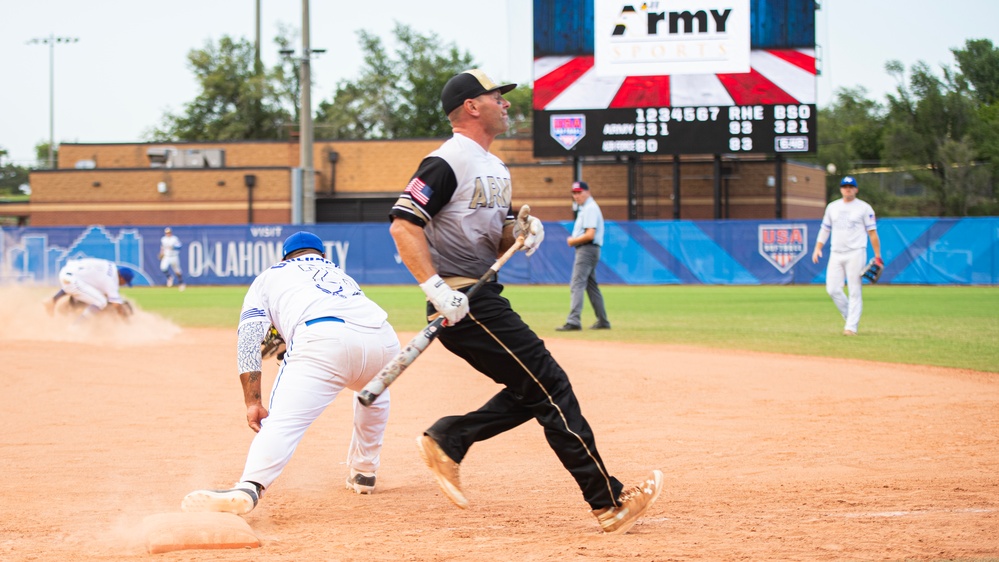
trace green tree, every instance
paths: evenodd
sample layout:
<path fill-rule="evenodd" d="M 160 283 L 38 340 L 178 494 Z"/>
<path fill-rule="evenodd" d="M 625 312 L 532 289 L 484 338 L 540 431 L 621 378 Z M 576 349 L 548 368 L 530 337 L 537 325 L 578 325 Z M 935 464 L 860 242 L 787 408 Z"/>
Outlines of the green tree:
<path fill-rule="evenodd" d="M 49 149 L 50 143 L 47 141 L 40 141 L 34 146 L 37 165 L 41 168 L 49 168 Z M 53 167 L 57 167 L 59 150 L 58 145 L 56 145 L 52 151 Z"/>
<path fill-rule="evenodd" d="M 530 135 L 533 129 L 533 89 L 527 85 L 521 84 L 516 88 L 503 96 L 512 104 L 508 110 L 508 114 L 510 118 L 510 128 L 506 134 L 508 136 Z"/>
<path fill-rule="evenodd" d="M 964 49 L 951 49 L 960 70 L 964 77 L 971 84 L 975 96 L 985 105 L 992 105 L 999 101 L 999 51 L 989 39 L 979 39 L 977 40 L 966 40 Z"/>
<path fill-rule="evenodd" d="M 946 208 L 955 215 L 967 216 L 972 208 L 987 202 L 991 194 L 991 175 L 987 167 L 975 161 L 975 149 L 967 138 L 960 140 L 946 139 L 941 145 L 939 151 L 940 164 L 945 170 L 943 177 L 943 189 L 946 199 Z"/>
<path fill-rule="evenodd" d="M 17 165 L 10 161 L 8 157 L 10 152 L 0 146 L 0 196 L 4 196 L 19 195 L 19 189 L 21 185 L 28 183 L 30 168 Z"/>
<path fill-rule="evenodd" d="M 840 176 L 854 174 L 859 163 L 880 161 L 883 148 L 882 132 L 885 120 L 885 110 L 882 105 L 867 98 L 867 90 L 863 87 L 839 89 L 831 106 L 820 110 L 818 116 L 818 161 L 823 166 L 834 165 L 838 173 L 827 177 L 827 195 L 832 198 L 837 198 Z M 869 198 L 867 186 L 865 186 L 865 198 Z"/>
<path fill-rule="evenodd" d="M 274 72 L 259 74 L 255 72 L 255 48 L 247 39 L 236 40 L 224 35 L 217 44 L 209 42 L 204 49 L 192 50 L 188 55 L 189 66 L 200 84 L 202 91 L 195 99 L 185 105 L 183 112 L 176 114 L 166 113 L 162 125 L 146 134 L 154 141 L 208 141 L 282 138 L 282 125 L 290 120 L 289 112 L 284 108 L 280 89 L 273 85 L 284 77 Z"/>
<path fill-rule="evenodd" d="M 299 61 L 292 57 L 283 57 L 281 61 L 271 72 L 268 77 L 278 99 L 292 108 L 293 122 L 289 127 L 298 125 L 300 118 L 300 111 L 301 79 Z M 294 51 L 293 43 L 299 36 L 297 30 L 285 24 L 279 24 L 277 36 L 273 40 L 279 51 Z"/>
<path fill-rule="evenodd" d="M 975 117 L 969 131 L 970 142 L 974 147 L 975 159 L 987 165 L 991 178 L 999 178 L 999 49 L 994 46 L 990 40 L 967 40 L 964 49 L 951 49 L 963 76 L 969 82 L 975 97 L 979 102 L 975 110 Z M 973 195 L 967 205 L 968 214 L 999 214 L 999 206 L 997 188 L 994 181 L 985 187 L 976 186 L 977 195 Z"/>
<path fill-rule="evenodd" d="M 963 181 L 974 176 L 967 168 L 973 164 L 970 134 L 975 124 L 976 102 L 970 91 L 967 81 L 948 67 L 943 67 L 943 78 L 938 78 L 924 62 L 915 63 L 907 76 L 903 64 L 891 60 L 886 66 L 887 71 L 897 79 L 896 93 L 888 95 L 888 119 L 885 131 L 885 160 L 891 166 L 912 166 L 912 175 L 932 192 L 937 214 L 943 216 L 964 215 L 967 209 L 967 202 L 977 188 L 977 184 Z"/>
<path fill-rule="evenodd" d="M 320 101 L 314 123 L 317 137 L 324 138 L 358 139 L 379 138 L 396 138 L 395 132 L 397 119 L 394 109 L 400 104 L 405 91 L 412 86 L 399 83 L 401 79 L 397 70 L 398 62 L 391 59 L 380 38 L 361 29 L 358 34 L 364 56 L 360 77 L 355 81 L 343 80 L 337 84 L 331 101 Z"/>
<path fill-rule="evenodd" d="M 396 47 L 391 53 L 380 38 L 364 30 L 358 32 L 361 49 L 365 54 L 360 76 L 355 80 L 344 80 L 338 83 L 331 99 L 320 102 L 315 121 L 316 137 L 328 139 L 378 139 L 444 137 L 451 135 L 451 128 L 441 110 L 440 93 L 447 80 L 454 75 L 475 66 L 474 60 L 468 52 L 460 50 L 454 43 L 444 45 L 436 34 L 422 34 L 405 25 L 397 23 L 393 31 Z M 511 132 L 522 130 L 531 117 L 530 89 L 521 87 L 507 95 L 511 102 Z"/>
<path fill-rule="evenodd" d="M 922 61 L 907 69 L 898 61 L 888 61 L 885 69 L 898 80 L 896 90 L 882 103 L 869 100 L 863 87 L 839 90 L 831 106 L 819 110 L 818 123 L 819 145 L 816 160 L 821 165 L 835 164 L 838 173 L 829 176 L 827 187 L 830 197 L 838 196 L 838 180 L 842 175 L 851 174 L 857 176 L 865 200 L 871 201 L 883 216 L 996 214 L 999 210 L 995 178 L 999 178 L 999 50 L 988 40 L 968 40 L 963 48 L 952 50 L 958 66 L 942 66 L 937 73 Z M 892 186 L 909 188 L 914 185 L 926 188 L 926 196 L 895 196 Z M 869 173 L 872 166 L 888 168 L 888 173 Z"/>

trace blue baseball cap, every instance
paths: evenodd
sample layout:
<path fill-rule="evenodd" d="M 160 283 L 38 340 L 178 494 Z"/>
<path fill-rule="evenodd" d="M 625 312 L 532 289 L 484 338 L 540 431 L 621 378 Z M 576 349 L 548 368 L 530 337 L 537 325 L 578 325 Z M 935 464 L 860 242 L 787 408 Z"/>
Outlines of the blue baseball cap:
<path fill-rule="evenodd" d="M 840 185 L 842 187 L 847 186 L 854 187 L 858 187 L 856 180 L 851 176 L 847 176 L 842 179 Z"/>
<path fill-rule="evenodd" d="M 325 248 L 322 240 L 316 235 L 302 230 L 291 235 L 284 241 L 283 248 L 283 259 L 287 259 L 288 255 L 298 250 L 305 249 L 313 249 L 318 250 L 321 254 L 325 255 Z"/>
<path fill-rule="evenodd" d="M 132 286 L 132 281 L 136 273 L 131 268 L 121 265 L 117 265 L 118 273 L 123 280 L 129 285 L 127 286 Z"/>

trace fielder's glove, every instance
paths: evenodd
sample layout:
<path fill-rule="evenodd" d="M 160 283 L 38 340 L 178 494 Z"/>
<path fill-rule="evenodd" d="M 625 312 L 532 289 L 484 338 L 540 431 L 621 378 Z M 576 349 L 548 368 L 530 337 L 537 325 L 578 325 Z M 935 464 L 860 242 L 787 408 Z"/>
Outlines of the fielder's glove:
<path fill-rule="evenodd" d="M 543 224 L 540 220 L 533 216 L 529 216 L 526 221 L 526 225 L 522 224 L 520 220 L 516 222 L 514 227 L 513 234 L 515 238 L 524 234 L 525 238 L 523 247 L 521 251 L 525 251 L 527 256 L 531 256 L 538 248 L 544 239 L 544 229 Z"/>
<path fill-rule="evenodd" d="M 875 257 L 870 260 L 862 271 L 862 277 L 872 283 L 877 283 L 884 268 L 883 260 L 879 257 Z"/>
<path fill-rule="evenodd" d="M 123 299 L 119 309 L 118 308 L 119 313 L 122 317 L 127 318 L 134 314 L 134 309 L 131 303 L 127 299 Z"/>
<path fill-rule="evenodd" d="M 269 329 L 265 338 L 261 344 L 261 355 L 263 359 L 275 355 L 278 361 L 282 361 L 286 351 L 286 343 L 280 335 L 275 327 L 272 325 Z"/>

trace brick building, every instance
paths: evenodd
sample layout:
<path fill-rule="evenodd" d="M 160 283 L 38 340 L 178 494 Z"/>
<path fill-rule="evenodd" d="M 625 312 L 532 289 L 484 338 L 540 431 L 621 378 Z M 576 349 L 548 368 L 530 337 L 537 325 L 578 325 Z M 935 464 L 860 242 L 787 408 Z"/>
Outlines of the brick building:
<path fill-rule="evenodd" d="M 293 173 L 300 159 L 298 142 L 247 141 L 211 143 L 60 144 L 57 169 L 32 172 L 30 179 L 32 194 L 29 203 L 0 207 L 0 214 L 31 226 L 289 223 L 293 220 Z M 569 187 L 577 172 L 589 183 L 608 220 L 649 219 L 789 219 L 820 218 L 826 203 L 825 170 L 808 164 L 757 157 L 699 157 L 585 158 L 577 165 L 569 159 L 547 160 L 534 158 L 531 138 L 500 138 L 491 149 L 509 165 L 513 179 L 515 208 L 527 202 L 541 220 L 566 220 L 572 217 Z M 314 151 L 317 222 L 365 222 L 387 220 L 387 211 L 422 158 L 441 143 L 441 139 L 408 140 L 316 141 Z"/>

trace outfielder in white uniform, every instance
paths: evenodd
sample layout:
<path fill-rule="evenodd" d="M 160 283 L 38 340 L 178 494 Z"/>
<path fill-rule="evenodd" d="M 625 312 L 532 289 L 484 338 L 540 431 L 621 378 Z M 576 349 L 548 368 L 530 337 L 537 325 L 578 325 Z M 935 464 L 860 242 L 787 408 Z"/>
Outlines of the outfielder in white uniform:
<path fill-rule="evenodd" d="M 166 278 L 166 283 L 168 287 L 173 286 L 175 278 L 179 290 L 183 291 L 186 286 L 183 281 L 182 272 L 180 265 L 179 251 L 181 247 L 181 243 L 178 237 L 173 235 L 171 227 L 166 227 L 161 242 L 159 255 L 160 263 L 160 269 Z"/>
<path fill-rule="evenodd" d="M 384 310 L 365 296 L 356 282 L 337 266 L 324 258 L 323 241 L 313 233 L 297 232 L 284 241 L 282 261 L 256 277 L 244 299 L 238 330 L 238 365 L 247 411 L 247 423 L 257 434 L 251 444 L 240 481 L 230 490 L 198 490 L 187 495 L 181 504 L 184 511 L 212 511 L 245 514 L 252 510 L 260 497 L 284 469 L 307 429 L 345 388 L 358 392 L 399 352 L 400 344 Z M 367 409 L 354 400 L 353 434 L 347 455 L 349 471 L 345 486 L 359 494 L 373 493 L 390 403 L 389 392 L 385 392 Z M 269 409 L 261 403 L 261 343 L 272 324 L 287 343 L 287 351 L 271 391 Z"/>
<path fill-rule="evenodd" d="M 59 272 L 60 290 L 45 304 L 48 311 L 52 313 L 58 300 L 67 294 L 70 298 L 88 305 L 79 318 L 85 319 L 111 306 L 121 315 L 127 317 L 132 311 L 126 300 L 119 294 L 119 287 L 126 284 L 130 286 L 135 272 L 128 267 L 119 265 L 107 260 L 96 258 L 70 259 Z"/>
<path fill-rule="evenodd" d="M 848 176 L 843 178 L 840 186 L 842 198 L 827 205 L 812 257 L 813 263 L 817 263 L 822 256 L 822 248 L 832 235 L 831 250 L 826 275 L 826 289 L 845 321 L 843 335 L 852 336 L 857 334 L 863 306 L 862 297 L 862 273 L 867 261 L 867 245 L 869 237 L 876 261 L 883 266 L 880 243 L 876 228 L 875 212 L 869 204 L 857 198 L 858 188 L 855 178 Z M 849 297 L 843 290 L 844 281 L 848 287 Z"/>

